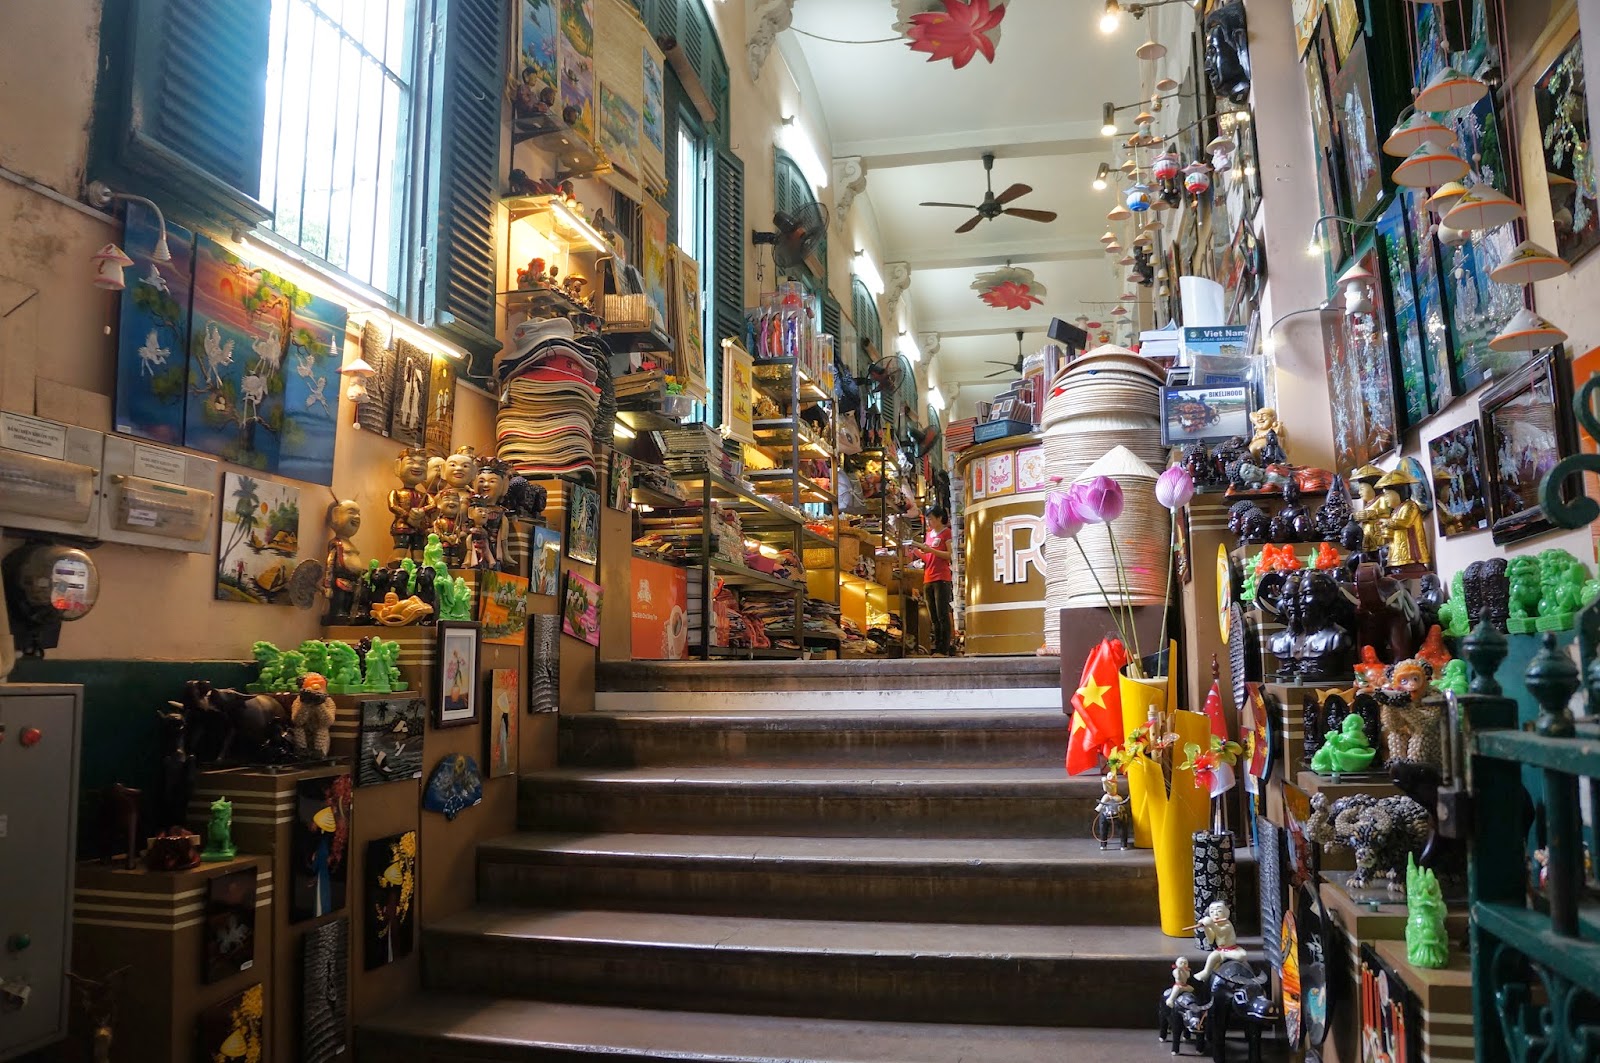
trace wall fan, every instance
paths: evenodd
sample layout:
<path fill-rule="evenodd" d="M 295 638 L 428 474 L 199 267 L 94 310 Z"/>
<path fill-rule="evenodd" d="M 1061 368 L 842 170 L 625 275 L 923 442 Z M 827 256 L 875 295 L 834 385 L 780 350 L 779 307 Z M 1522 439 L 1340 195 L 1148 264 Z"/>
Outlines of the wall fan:
<path fill-rule="evenodd" d="M 900 419 L 916 399 L 916 384 L 914 371 L 909 361 L 902 355 L 895 354 L 872 363 L 864 380 L 867 387 L 867 400 L 863 407 L 861 420 L 864 439 L 869 449 L 888 445 L 888 441 L 896 438 Z"/>
<path fill-rule="evenodd" d="M 774 266 L 778 271 L 788 271 L 801 268 L 820 278 L 823 274 L 823 265 L 814 255 L 826 235 L 829 217 L 826 208 L 816 202 L 804 206 L 792 213 L 777 212 L 773 217 L 774 231 L 754 231 L 751 239 L 755 246 L 771 246 Z"/>
<path fill-rule="evenodd" d="M 1024 367 L 1023 340 L 1024 333 L 1021 329 L 1015 333 L 1018 345 L 1018 354 L 1014 362 L 1006 363 L 993 360 L 986 360 L 986 364 L 994 364 L 1008 366 L 1000 371 L 988 374 L 985 379 L 989 379 L 1014 374 L 1019 376 L 1023 373 Z"/>
<path fill-rule="evenodd" d="M 1058 217 L 1056 212 L 1024 208 L 1010 208 L 1008 204 L 1034 191 L 1031 186 L 1021 183 L 1014 183 L 997 196 L 992 189 L 992 173 L 995 157 L 992 152 L 982 155 L 986 179 L 986 194 L 978 205 L 972 205 L 944 202 L 922 202 L 921 206 L 952 207 L 975 211 L 976 215 L 957 228 L 954 232 L 961 234 L 971 231 L 982 221 L 995 219 L 1003 214 L 1043 223 L 1053 222 Z"/>

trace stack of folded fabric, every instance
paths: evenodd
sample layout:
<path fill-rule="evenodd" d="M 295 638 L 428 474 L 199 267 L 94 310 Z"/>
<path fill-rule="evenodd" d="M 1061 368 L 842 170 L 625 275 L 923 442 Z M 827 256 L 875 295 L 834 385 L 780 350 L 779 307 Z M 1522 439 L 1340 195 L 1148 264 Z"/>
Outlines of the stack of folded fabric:
<path fill-rule="evenodd" d="M 559 476 L 594 476 L 594 438 L 602 425 L 608 439 L 616 401 L 603 395 L 609 382 L 609 357 L 595 338 L 577 338 L 570 322 L 560 319 L 521 322 L 514 328 L 511 344 L 496 358 L 495 371 L 502 395 L 497 427 L 497 453 L 518 474 L 532 478 Z"/>

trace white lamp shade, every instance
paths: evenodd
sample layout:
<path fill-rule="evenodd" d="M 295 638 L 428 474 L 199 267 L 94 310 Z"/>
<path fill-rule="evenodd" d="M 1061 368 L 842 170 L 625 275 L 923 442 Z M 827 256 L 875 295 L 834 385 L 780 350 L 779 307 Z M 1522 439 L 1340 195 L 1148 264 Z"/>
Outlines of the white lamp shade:
<path fill-rule="evenodd" d="M 1450 181 L 1440 186 L 1436 190 L 1426 201 L 1426 206 L 1437 215 L 1441 215 L 1454 206 L 1457 200 L 1467 192 L 1466 186 L 1457 181 Z"/>
<path fill-rule="evenodd" d="M 1436 121 L 1429 113 L 1418 112 L 1396 126 L 1382 146 L 1384 153 L 1395 157 L 1406 158 L 1427 141 L 1446 148 L 1455 145 L 1459 138 L 1454 130 Z"/>
<path fill-rule="evenodd" d="M 1163 77 L 1156 82 L 1155 87 L 1156 92 L 1164 94 L 1172 92 L 1179 87 L 1179 82 L 1169 77 Z"/>
<path fill-rule="evenodd" d="M 1445 67 L 1437 72 L 1415 98 L 1415 107 L 1419 111 L 1440 113 L 1454 111 L 1474 104 L 1489 92 L 1487 84 L 1479 78 L 1467 75 L 1452 67 Z"/>
<path fill-rule="evenodd" d="M 1424 142 L 1395 169 L 1394 178 L 1398 184 L 1413 188 L 1436 187 L 1451 181 L 1458 181 L 1469 173 L 1468 164 L 1462 159 L 1430 142 Z"/>
<path fill-rule="evenodd" d="M 1132 212 L 1125 206 L 1119 204 L 1107 213 L 1107 219 L 1112 222 L 1117 222 L 1125 220 L 1131 216 Z"/>
<path fill-rule="evenodd" d="M 123 274 L 124 267 L 134 264 L 130 257 L 119 247 L 113 243 L 107 243 L 90 259 L 95 263 L 96 273 L 93 282 L 95 286 L 107 290 L 123 290 L 126 286 Z"/>
<path fill-rule="evenodd" d="M 1491 349 L 1500 352 L 1532 351 L 1563 343 L 1568 338 L 1566 333 L 1532 311 L 1525 308 L 1516 314 L 1490 342 Z"/>
<path fill-rule="evenodd" d="M 1136 48 L 1136 55 L 1140 60 L 1151 61 L 1158 60 L 1169 54 L 1166 46 L 1150 38 Z"/>
<path fill-rule="evenodd" d="M 1465 231 L 1472 231 L 1495 228 L 1525 216 L 1524 208 L 1509 197 L 1490 186 L 1479 185 L 1469 189 L 1442 217 L 1443 224 Z"/>
<path fill-rule="evenodd" d="M 1500 264 L 1491 271 L 1490 276 L 1494 282 L 1510 285 L 1525 285 L 1557 277 L 1569 273 L 1569 267 L 1565 260 L 1530 241 L 1524 241 L 1507 254 Z"/>

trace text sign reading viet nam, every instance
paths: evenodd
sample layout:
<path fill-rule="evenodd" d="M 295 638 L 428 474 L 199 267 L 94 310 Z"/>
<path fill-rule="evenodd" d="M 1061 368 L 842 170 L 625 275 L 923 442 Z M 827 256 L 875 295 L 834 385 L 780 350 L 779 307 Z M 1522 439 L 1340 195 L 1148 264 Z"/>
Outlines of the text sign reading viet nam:
<path fill-rule="evenodd" d="M 1046 532 L 1044 518 L 1038 515 L 1014 513 L 995 519 L 991 525 L 993 546 L 994 580 L 1007 585 L 1026 583 L 1029 578 L 1027 569 L 1031 565 L 1042 579 L 1045 571 L 1043 552 Z"/>

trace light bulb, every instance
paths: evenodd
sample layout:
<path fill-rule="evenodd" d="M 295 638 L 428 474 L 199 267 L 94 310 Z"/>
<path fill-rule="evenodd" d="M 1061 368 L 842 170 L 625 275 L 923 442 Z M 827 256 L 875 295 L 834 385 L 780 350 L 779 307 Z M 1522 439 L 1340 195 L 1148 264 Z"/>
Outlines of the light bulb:
<path fill-rule="evenodd" d="M 1115 32 L 1120 25 L 1121 9 L 1118 0 L 1106 0 L 1104 11 L 1100 20 L 1100 28 L 1103 33 L 1110 34 Z"/>
<path fill-rule="evenodd" d="M 1101 131 L 1104 136 L 1116 136 L 1118 131 L 1115 115 L 1115 104 L 1106 101 L 1103 105 L 1103 123 Z"/>
<path fill-rule="evenodd" d="M 1308 256 L 1313 258 L 1322 257 L 1324 253 L 1323 245 L 1319 239 L 1313 238 L 1307 245 L 1306 252 Z"/>

